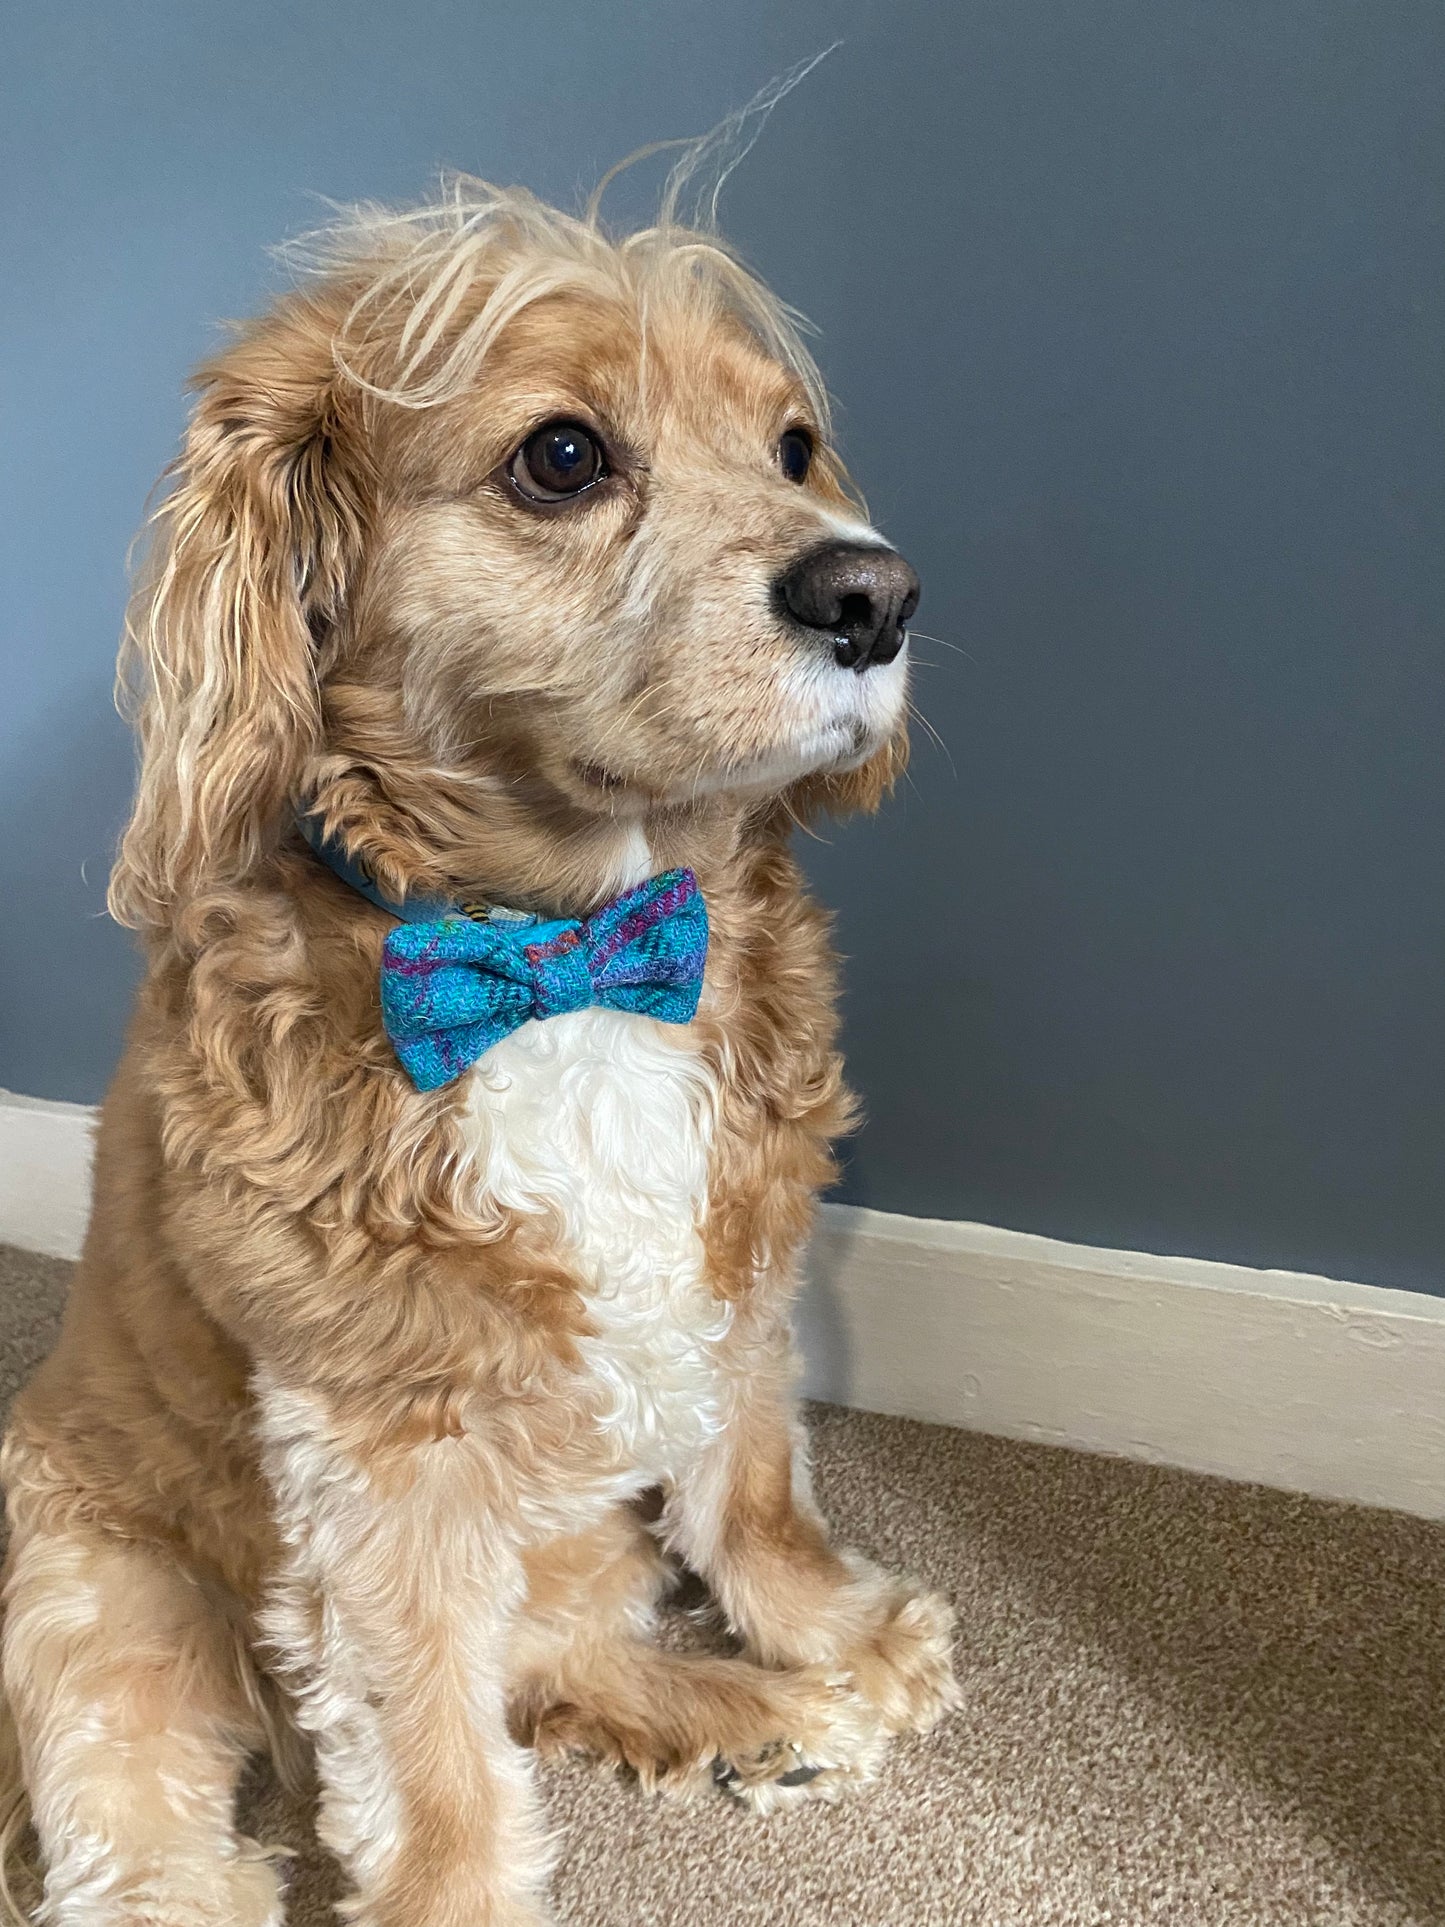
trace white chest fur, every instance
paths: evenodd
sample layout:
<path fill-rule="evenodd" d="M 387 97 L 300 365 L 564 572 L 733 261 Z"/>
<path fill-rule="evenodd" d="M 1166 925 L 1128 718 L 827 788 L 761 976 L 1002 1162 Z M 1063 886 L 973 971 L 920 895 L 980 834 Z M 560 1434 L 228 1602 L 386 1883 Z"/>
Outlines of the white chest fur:
<path fill-rule="evenodd" d="M 485 1055 L 471 1074 L 464 1126 L 480 1192 L 510 1211 L 539 1220 L 583 1285 L 596 1335 L 583 1341 L 596 1419 L 618 1473 L 658 1478 L 674 1474 L 719 1428 L 721 1417 L 715 1347 L 729 1325 L 730 1307 L 715 1297 L 704 1279 L 701 1234 L 716 1097 L 712 1076 L 683 1028 L 596 1008 L 527 1024 Z"/>

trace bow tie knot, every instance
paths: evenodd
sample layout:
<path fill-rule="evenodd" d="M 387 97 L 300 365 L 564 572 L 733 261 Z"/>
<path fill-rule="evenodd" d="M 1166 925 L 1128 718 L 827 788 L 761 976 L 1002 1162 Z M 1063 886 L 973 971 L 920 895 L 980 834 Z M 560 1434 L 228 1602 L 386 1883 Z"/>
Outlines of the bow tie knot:
<path fill-rule="evenodd" d="M 589 1007 L 593 1000 L 593 984 L 579 929 L 567 929 L 549 942 L 526 945 L 522 953 L 535 972 L 535 1005 L 538 1018 L 571 1013 Z"/>
<path fill-rule="evenodd" d="M 666 872 L 610 901 L 588 919 L 549 922 L 471 919 L 454 912 L 430 921 L 403 922 L 389 932 L 384 947 L 381 983 L 383 1021 L 401 1062 L 419 1090 L 434 1090 L 458 1078 L 490 1048 L 525 1023 L 599 1006 L 686 1024 L 695 1014 L 700 996 L 708 941 L 707 911 L 691 869 Z"/>

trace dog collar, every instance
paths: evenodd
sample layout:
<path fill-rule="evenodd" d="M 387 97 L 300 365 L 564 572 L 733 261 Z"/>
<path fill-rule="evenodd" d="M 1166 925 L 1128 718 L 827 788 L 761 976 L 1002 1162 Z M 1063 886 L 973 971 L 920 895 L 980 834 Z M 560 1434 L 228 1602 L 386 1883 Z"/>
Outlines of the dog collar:
<path fill-rule="evenodd" d="M 399 901 L 386 896 L 378 886 L 371 870 L 359 859 L 352 857 L 339 837 L 325 832 L 321 819 L 314 812 L 297 813 L 297 826 L 311 850 L 338 878 L 377 907 L 404 923 L 430 923 L 448 916 L 459 916 L 475 921 L 492 921 L 531 925 L 541 924 L 543 920 L 529 912 L 479 900 L 456 902 L 448 899 L 411 896 Z"/>

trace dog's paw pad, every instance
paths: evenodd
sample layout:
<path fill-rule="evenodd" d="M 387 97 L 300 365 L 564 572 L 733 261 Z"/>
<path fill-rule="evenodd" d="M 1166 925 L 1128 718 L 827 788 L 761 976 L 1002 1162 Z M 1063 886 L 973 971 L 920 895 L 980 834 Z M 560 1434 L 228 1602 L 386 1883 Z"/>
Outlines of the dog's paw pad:
<path fill-rule="evenodd" d="M 775 1741 L 749 1754 L 715 1760 L 712 1771 L 715 1785 L 758 1813 L 768 1813 L 804 1799 L 835 1799 L 850 1787 L 874 1777 L 884 1741 L 870 1710 L 857 1701 L 840 1695 L 830 1697 L 829 1718 L 800 1740 Z"/>
<path fill-rule="evenodd" d="M 715 1785 L 727 1792 L 740 1793 L 749 1785 L 767 1785 L 782 1789 L 793 1789 L 808 1785 L 827 1770 L 821 1763 L 798 1762 L 779 1773 L 773 1770 L 780 1760 L 791 1754 L 796 1758 L 796 1749 L 779 1744 L 774 1748 L 765 1749 L 753 1764 L 762 1771 L 761 1779 L 745 1778 L 744 1772 L 731 1761 L 719 1757 L 712 1764 L 712 1777 Z"/>

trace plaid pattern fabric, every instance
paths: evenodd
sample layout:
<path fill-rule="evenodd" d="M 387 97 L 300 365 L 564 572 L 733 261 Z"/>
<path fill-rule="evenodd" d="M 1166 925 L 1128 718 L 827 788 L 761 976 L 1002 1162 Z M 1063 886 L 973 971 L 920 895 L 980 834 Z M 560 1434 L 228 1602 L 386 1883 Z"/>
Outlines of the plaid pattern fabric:
<path fill-rule="evenodd" d="M 460 914 L 398 925 L 385 940 L 380 994 L 385 1027 L 402 1064 L 419 1090 L 435 1090 L 461 1076 L 483 1053 L 526 1022 L 596 1005 L 679 1023 L 691 1021 L 699 1002 L 708 942 L 707 910 L 692 870 L 676 868 L 615 898 L 586 920 L 559 922 L 472 921 Z"/>

